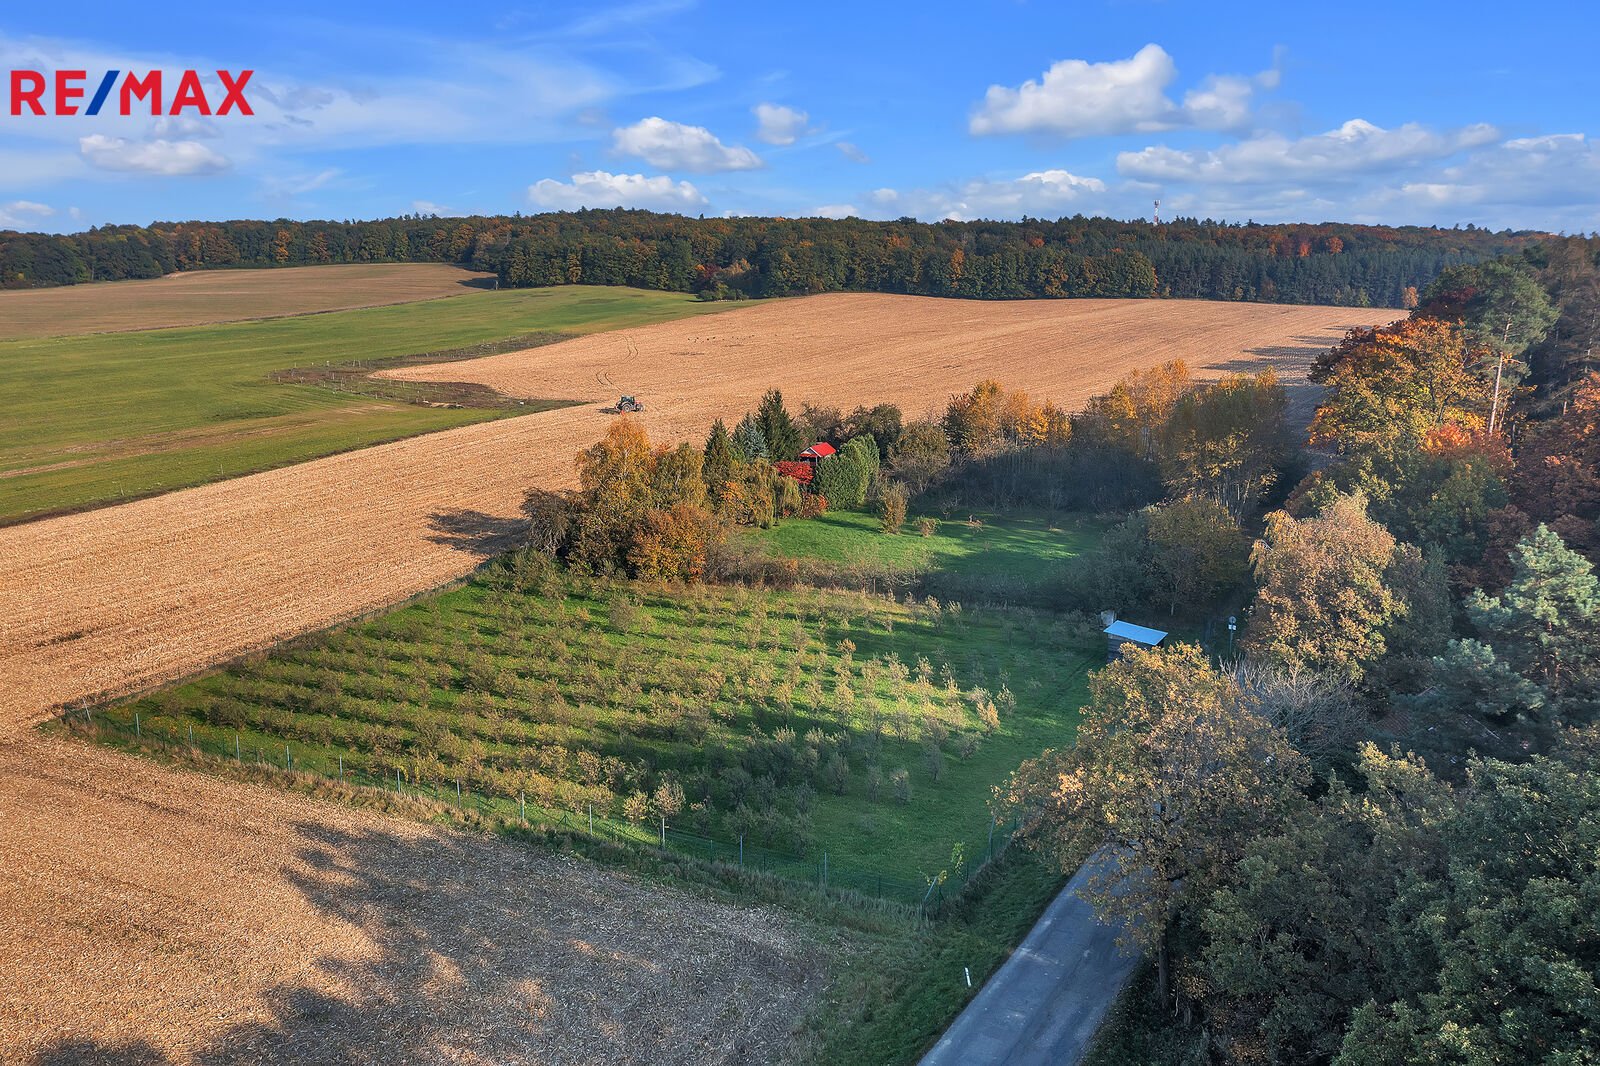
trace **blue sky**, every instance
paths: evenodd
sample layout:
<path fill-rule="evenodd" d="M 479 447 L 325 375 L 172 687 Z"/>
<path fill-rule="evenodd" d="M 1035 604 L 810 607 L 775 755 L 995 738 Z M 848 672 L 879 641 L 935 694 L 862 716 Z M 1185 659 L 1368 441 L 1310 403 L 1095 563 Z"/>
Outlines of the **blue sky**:
<path fill-rule="evenodd" d="M 54 230 L 191 218 L 371 218 L 406 213 L 500 213 L 621 204 L 700 214 L 858 215 L 871 218 L 1146 216 L 1159 196 L 1163 213 L 1257 221 L 1350 221 L 1600 231 L 1600 74 L 1592 57 L 1600 15 L 1585 4 L 1186 4 L 1149 2 L 739 5 L 650 1 L 617 5 L 325 3 L 32 6 L 0 13 L 0 48 L 6 69 L 87 69 L 90 96 L 103 70 L 251 69 L 252 117 L 11 116 L 0 107 L 0 227 Z"/>

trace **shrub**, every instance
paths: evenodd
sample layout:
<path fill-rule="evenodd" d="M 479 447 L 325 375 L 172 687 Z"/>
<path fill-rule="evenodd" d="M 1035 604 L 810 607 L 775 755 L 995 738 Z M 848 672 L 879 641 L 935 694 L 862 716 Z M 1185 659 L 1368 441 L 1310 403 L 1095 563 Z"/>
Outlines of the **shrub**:
<path fill-rule="evenodd" d="M 942 749 L 938 743 L 931 738 L 924 745 L 924 761 L 931 780 L 936 784 L 942 774 L 944 758 Z"/>
<path fill-rule="evenodd" d="M 883 488 L 878 497 L 878 509 L 881 531 L 888 534 L 898 534 L 905 523 L 908 497 L 905 487 L 897 483 L 890 483 Z"/>
<path fill-rule="evenodd" d="M 896 802 L 901 805 L 905 805 L 910 802 L 912 793 L 909 772 L 903 768 L 899 768 L 890 773 L 890 785 Z"/>
<path fill-rule="evenodd" d="M 922 516 L 915 520 L 915 526 L 920 534 L 925 538 L 929 538 L 933 536 L 937 529 L 937 524 L 936 520 L 928 516 Z"/>

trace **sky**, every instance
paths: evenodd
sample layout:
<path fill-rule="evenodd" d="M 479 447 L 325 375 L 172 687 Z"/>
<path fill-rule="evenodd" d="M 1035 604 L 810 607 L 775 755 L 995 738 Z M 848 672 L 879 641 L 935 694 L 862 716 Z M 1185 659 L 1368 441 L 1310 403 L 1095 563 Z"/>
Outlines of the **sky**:
<path fill-rule="evenodd" d="M 1578 3 L 1239 4 L 1138 2 L 717 4 L 662 0 L 615 4 L 276 2 L 269 4 L 10 5 L 0 15 L 6 106 L 0 109 L 0 228 L 72 232 L 98 224 L 236 218 L 355 219 L 411 214 L 499 214 L 620 205 L 695 214 L 944 219 L 1150 215 L 1159 198 L 1161 214 L 1244 221 L 1335 221 L 1594 232 L 1600 226 L 1600 67 L 1593 59 L 1600 6 Z M 11 115 L 10 70 L 87 70 L 86 103 L 106 71 L 163 71 L 169 104 L 182 70 L 198 69 L 214 110 L 225 95 L 214 71 L 254 71 L 243 92 L 254 113 L 118 116 L 114 102 L 98 115 Z"/>

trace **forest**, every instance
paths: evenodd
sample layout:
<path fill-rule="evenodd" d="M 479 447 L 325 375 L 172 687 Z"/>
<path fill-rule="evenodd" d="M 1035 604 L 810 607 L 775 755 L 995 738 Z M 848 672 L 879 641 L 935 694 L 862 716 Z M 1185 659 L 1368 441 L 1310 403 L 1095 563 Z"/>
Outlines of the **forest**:
<path fill-rule="evenodd" d="M 1528 249 L 1551 236 L 1538 232 L 1371 226 L 1338 223 L 1270 225 L 1181 218 L 1158 223 L 1092 217 L 925 223 L 909 218 L 883 222 L 858 219 L 703 218 L 616 209 L 456 219 L 416 215 L 370 221 L 298 221 L 158 222 L 145 226 L 106 226 L 71 235 L 0 232 L 0 288 L 23 288 L 161 276 L 175 271 L 370 262 L 447 262 L 497 274 L 502 286 L 617 285 L 696 293 L 707 299 L 759 298 L 837 291 L 870 291 L 986 299 L 1089 297 L 1161 297 L 1412 308 L 1418 293 L 1445 270 Z"/>

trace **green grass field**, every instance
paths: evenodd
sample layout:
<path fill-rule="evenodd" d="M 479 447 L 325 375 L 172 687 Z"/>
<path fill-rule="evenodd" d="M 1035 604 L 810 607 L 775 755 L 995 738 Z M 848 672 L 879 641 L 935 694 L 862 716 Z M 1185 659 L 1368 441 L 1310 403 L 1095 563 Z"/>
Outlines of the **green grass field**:
<path fill-rule="evenodd" d="M 1027 582 L 1083 553 L 1096 543 L 1103 525 L 1091 517 L 1048 512 L 1009 512 L 1003 515 L 986 513 L 948 518 L 929 516 L 935 524 L 931 536 L 923 536 L 914 523 L 919 516 L 914 510 L 901 534 L 882 534 L 878 517 L 861 512 L 831 511 L 812 521 L 784 523 L 746 536 L 778 556 L 809 557 L 836 563 L 864 563 L 913 571 L 935 570 L 964 578 L 1008 582 Z"/>
<path fill-rule="evenodd" d="M 482 292 L 409 304 L 177 329 L 0 342 L 0 524 L 172 490 L 506 414 L 503 410 L 442 409 L 267 380 L 270 372 L 331 362 L 377 360 L 478 344 L 526 333 L 578 334 L 645 324 L 726 308 L 679 294 L 617 288 L 567 287 L 553 289 Z"/>
<path fill-rule="evenodd" d="M 972 609 L 817 590 L 778 592 L 716 586 L 674 588 L 573 579 L 554 569 L 514 577 L 509 565 L 464 587 L 369 622 L 313 637 L 109 712 L 162 735 L 185 736 L 192 725 L 199 745 L 218 752 L 262 750 L 279 762 L 286 742 L 299 768 L 345 769 L 450 791 L 459 776 L 469 792 L 508 804 L 521 792 L 538 808 L 558 813 L 596 809 L 620 820 L 650 823 L 662 784 L 677 781 L 685 799 L 670 823 L 687 832 L 762 845 L 914 882 L 952 867 L 952 848 L 962 843 L 968 868 L 980 862 L 988 839 L 990 790 L 1025 758 L 1070 741 L 1099 642 L 1068 620 L 1024 610 Z"/>

